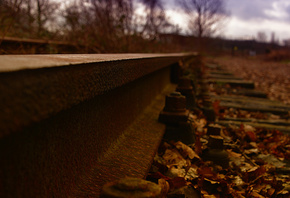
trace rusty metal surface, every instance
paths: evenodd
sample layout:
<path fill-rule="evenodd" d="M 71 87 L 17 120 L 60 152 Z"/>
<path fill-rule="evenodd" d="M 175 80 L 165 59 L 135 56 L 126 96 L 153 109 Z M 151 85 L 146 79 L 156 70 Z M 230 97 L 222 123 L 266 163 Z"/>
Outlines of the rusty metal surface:
<path fill-rule="evenodd" d="M 46 68 L 61 67 L 66 66 L 73 67 L 74 65 L 94 63 L 108 62 L 117 61 L 140 60 L 156 58 L 165 58 L 170 59 L 175 58 L 175 60 L 181 57 L 190 57 L 196 54 L 190 53 L 174 53 L 168 54 L 169 53 L 165 54 L 77 54 L 55 55 L 0 55 L 0 72 L 8 72 L 26 69 L 35 69 Z M 135 66 L 138 67 L 138 62 L 135 62 Z"/>
<path fill-rule="evenodd" d="M 4 136 L 12 132 L 19 131 L 24 127 L 52 116 L 61 111 L 67 109 L 84 101 L 89 100 L 98 95 L 101 95 L 151 73 L 167 67 L 176 62 L 182 57 L 179 56 L 171 57 L 163 56 L 165 57 L 147 58 L 141 59 L 112 61 L 96 63 L 80 64 L 68 66 L 34 69 L 0 73 L 0 107 L 2 111 L 0 115 L 0 137 Z M 78 63 L 81 59 L 76 58 L 74 63 Z M 62 63 L 58 58 L 54 61 L 59 61 Z M 51 56 L 54 57 L 64 57 L 62 56 Z"/>
<path fill-rule="evenodd" d="M 65 42 L 59 41 L 46 40 L 40 39 L 32 39 L 24 38 L 10 37 L 4 36 L 6 37 L 1 38 L 2 43 L 5 42 L 23 43 L 38 44 L 49 44 L 66 45 L 73 45 L 74 43 Z"/>
<path fill-rule="evenodd" d="M 1 106 L 0 123 L 1 130 L 0 147 L 0 197 L 97 197 L 101 186 L 105 183 L 125 176 L 144 177 L 146 174 L 164 132 L 165 125 L 158 123 L 158 115 L 164 105 L 165 95 L 175 89 L 173 88 L 165 94 L 154 100 L 170 83 L 171 73 L 171 65 L 182 58 L 183 57 L 163 57 L 94 63 L 70 66 L 34 69 L 0 73 Z"/>
<path fill-rule="evenodd" d="M 156 114 L 151 113 L 133 127 L 129 127 L 142 113 L 144 108 L 160 93 L 169 82 L 170 68 L 166 68 L 150 75 L 87 101 L 59 113 L 50 118 L 26 128 L 18 133 L 13 133 L 0 139 L 0 157 L 2 162 L 0 166 L 0 193 L 0 197 L 84 197 L 98 193 L 100 186 L 109 180 L 127 175 L 140 177 L 145 174 L 164 131 L 163 126 L 157 122 L 158 115 L 163 106 L 155 107 Z"/>
<path fill-rule="evenodd" d="M 165 130 L 165 125 L 158 122 L 158 115 L 164 102 L 165 94 L 174 89 L 174 86 L 168 86 L 166 90 L 161 94 L 157 96 L 153 102 L 140 116 L 135 119 L 134 123 L 130 125 L 118 140 L 113 148 L 109 149 L 98 162 L 95 167 L 88 172 L 82 179 L 78 186 L 73 190 L 73 197 L 96 197 L 99 195 L 101 188 L 106 182 L 110 182 L 127 176 L 131 177 L 144 178 L 148 172 Z"/>

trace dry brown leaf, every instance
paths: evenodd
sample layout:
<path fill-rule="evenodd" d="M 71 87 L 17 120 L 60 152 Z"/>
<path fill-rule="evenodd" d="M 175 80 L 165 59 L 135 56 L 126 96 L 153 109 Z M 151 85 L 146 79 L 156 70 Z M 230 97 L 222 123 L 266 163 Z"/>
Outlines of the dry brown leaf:
<path fill-rule="evenodd" d="M 217 196 L 213 195 L 203 195 L 204 198 L 217 198 Z"/>
<path fill-rule="evenodd" d="M 258 148 L 252 148 L 254 149 L 250 149 L 244 150 L 244 153 L 248 155 L 253 154 L 258 154 L 260 152 Z"/>
<path fill-rule="evenodd" d="M 244 131 L 247 132 L 253 132 L 257 130 L 253 127 L 253 126 L 245 124 L 244 125 Z"/>
<path fill-rule="evenodd" d="M 230 149 L 225 150 L 228 152 L 229 157 L 239 158 L 243 155 L 242 154 L 234 152 Z"/>
<path fill-rule="evenodd" d="M 179 177 L 183 177 L 187 174 L 186 173 L 185 169 L 179 167 L 173 166 L 171 166 L 168 170 L 166 174 L 167 176 L 172 178 Z"/>
<path fill-rule="evenodd" d="M 255 133 L 256 132 L 251 131 L 247 131 L 245 132 L 246 134 L 246 138 L 247 138 L 252 142 L 256 142 L 257 141 L 257 137 Z"/>
<path fill-rule="evenodd" d="M 199 155 L 202 153 L 202 146 L 201 139 L 200 135 L 196 134 L 195 150 L 195 153 Z"/>
<path fill-rule="evenodd" d="M 180 150 L 181 155 L 186 158 L 187 157 L 189 157 L 191 159 L 197 158 L 200 159 L 200 157 L 188 146 L 179 141 L 175 143 L 175 147 Z"/>
<path fill-rule="evenodd" d="M 169 186 L 170 184 L 170 189 L 175 189 L 180 188 L 186 186 L 187 186 L 188 183 L 186 181 L 183 177 L 175 177 L 175 178 L 168 180 Z"/>
<path fill-rule="evenodd" d="M 205 127 L 205 126 L 207 123 L 206 119 L 202 118 L 200 119 L 198 121 L 198 119 L 194 121 L 194 126 L 195 124 L 196 128 L 201 127 L 201 128 Z"/>
<path fill-rule="evenodd" d="M 187 180 L 191 180 L 199 177 L 197 170 L 199 168 L 197 166 L 194 166 L 190 167 L 185 176 L 186 181 Z"/>
<path fill-rule="evenodd" d="M 170 186 L 168 182 L 164 179 L 160 178 L 162 179 L 158 179 L 158 184 L 161 188 L 161 198 L 166 198 L 166 196 L 170 188 Z"/>
<path fill-rule="evenodd" d="M 212 178 L 216 178 L 216 173 L 213 172 L 213 168 L 205 166 L 204 167 L 200 167 L 198 170 L 199 175 L 205 178 L 212 179 Z"/>
<path fill-rule="evenodd" d="M 163 156 L 164 161 L 165 159 L 166 164 L 169 168 L 173 166 L 176 166 L 180 168 L 185 167 L 187 163 L 186 162 L 186 161 L 180 154 L 177 150 L 173 149 L 166 149 L 165 154 Z"/>
<path fill-rule="evenodd" d="M 270 196 L 270 197 L 275 193 L 275 189 L 274 188 L 270 188 L 266 190 L 268 191 L 267 192 L 268 196 Z"/>
<path fill-rule="evenodd" d="M 255 198 L 265 198 L 265 197 L 254 191 L 252 191 L 252 194 L 251 192 L 250 197 Z"/>
<path fill-rule="evenodd" d="M 235 176 L 233 182 L 234 183 L 236 187 L 241 186 L 243 186 L 245 184 L 243 180 L 242 180 L 240 176 Z"/>

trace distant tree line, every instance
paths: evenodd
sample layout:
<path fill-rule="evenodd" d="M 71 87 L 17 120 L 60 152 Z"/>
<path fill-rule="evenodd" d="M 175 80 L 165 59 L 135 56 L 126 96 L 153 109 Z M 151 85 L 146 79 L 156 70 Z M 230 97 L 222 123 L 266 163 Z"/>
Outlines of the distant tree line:
<path fill-rule="evenodd" d="M 180 30 L 178 27 L 170 23 L 165 13 L 164 6 L 161 0 L 73 0 L 64 2 L 53 0 L 0 0 L 0 46 L 1 44 L 1 38 L 8 37 L 30 38 L 39 39 L 60 40 L 70 42 L 76 44 L 82 52 L 152 52 L 169 50 L 169 47 L 160 41 L 160 35 L 178 34 Z M 216 31 L 217 23 L 224 15 L 223 0 L 196 0 L 192 1 L 182 0 L 176 0 L 190 17 L 192 34 L 199 38 L 209 36 Z M 136 11 L 142 8 L 142 13 Z"/>
<path fill-rule="evenodd" d="M 9 36 L 12 37 L 63 40 L 75 43 L 89 52 L 120 52 L 141 51 L 148 45 L 156 40 L 159 34 L 167 32 L 175 33 L 176 27 L 169 23 L 160 0 L 73 0 L 68 3 L 62 3 L 52 0 L 0 0 L 0 31 L 1 37 Z M 142 15 L 136 13 L 137 6 L 142 4 L 144 9 Z"/>
<path fill-rule="evenodd" d="M 32 38 L 51 38 L 54 36 L 55 32 L 51 29 L 53 24 L 57 18 L 57 12 L 59 4 L 53 1 L 47 0 L 0 0 L 0 31 L 2 36 L 12 36 Z"/>

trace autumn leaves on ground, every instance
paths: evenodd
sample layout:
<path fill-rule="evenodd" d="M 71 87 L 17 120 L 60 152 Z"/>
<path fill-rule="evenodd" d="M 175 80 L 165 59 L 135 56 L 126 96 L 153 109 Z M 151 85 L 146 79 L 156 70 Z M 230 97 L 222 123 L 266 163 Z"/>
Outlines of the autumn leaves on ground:
<path fill-rule="evenodd" d="M 276 100 L 281 101 L 286 104 L 290 104 L 290 61 L 275 62 L 271 60 L 269 61 L 262 57 L 242 57 L 224 56 L 213 59 L 223 66 L 228 70 L 234 73 L 235 75 L 244 79 L 253 81 L 255 83 L 256 89 L 266 92 L 271 100 Z"/>
<path fill-rule="evenodd" d="M 218 197 L 243 198 L 290 197 L 290 191 L 289 163 L 290 157 L 290 138 L 288 134 L 275 129 L 254 127 L 249 124 L 222 126 L 209 122 L 203 112 L 197 109 L 190 112 L 189 121 L 194 129 L 195 137 L 195 143 L 190 145 L 186 145 L 179 141 L 164 141 L 161 145 L 155 158 L 147 179 L 156 183 L 162 188 L 163 197 L 173 197 L 214 198 Z M 236 57 L 225 56 L 216 58 L 207 58 L 206 62 L 211 62 L 222 66 L 233 73 L 237 76 L 249 80 L 254 81 L 257 89 L 266 92 L 270 99 L 281 101 L 286 104 L 290 104 L 289 85 L 290 64 L 286 62 L 280 62 L 266 61 L 257 57 Z M 268 112 L 252 112 L 243 109 L 244 113 L 248 115 L 248 119 L 259 119 L 266 122 L 274 117 L 284 122 L 289 124 L 289 114 L 282 117 Z M 221 94 L 211 86 L 213 90 L 208 90 L 215 95 Z M 216 110 L 216 116 L 222 118 L 222 113 Z M 244 119 L 237 114 L 235 118 Z"/>

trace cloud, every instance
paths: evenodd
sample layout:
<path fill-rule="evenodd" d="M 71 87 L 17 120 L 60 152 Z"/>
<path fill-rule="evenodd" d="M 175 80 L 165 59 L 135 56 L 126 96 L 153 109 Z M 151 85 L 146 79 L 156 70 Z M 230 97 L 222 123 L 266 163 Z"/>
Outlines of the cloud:
<path fill-rule="evenodd" d="M 288 20 L 290 16 L 289 11 L 287 10 L 290 5 L 290 2 L 285 2 L 277 1 L 272 3 L 272 9 L 268 10 L 265 10 L 265 12 L 266 14 L 274 19 L 283 20 Z"/>
<path fill-rule="evenodd" d="M 285 7 L 285 11 L 287 12 L 288 16 L 288 21 L 290 21 L 290 3 L 289 5 Z"/>
<path fill-rule="evenodd" d="M 228 24 L 226 28 L 225 34 L 227 37 L 234 38 L 252 38 L 257 36 L 257 32 L 262 31 L 266 33 L 269 40 L 272 32 L 275 32 L 276 37 L 280 39 L 281 40 L 290 38 L 289 37 L 290 23 L 286 23 L 282 21 L 279 22 L 271 20 L 266 19 L 264 20 L 249 21 L 241 20 L 242 19 L 236 17 L 232 17 L 231 21 Z"/>
<path fill-rule="evenodd" d="M 227 2 L 227 6 L 230 11 L 231 11 L 232 15 L 241 19 L 242 20 L 258 20 L 263 19 L 285 21 L 289 21 L 290 15 L 290 0 L 242 0 L 244 1 L 238 0 L 228 0 Z"/>
<path fill-rule="evenodd" d="M 285 39 L 289 38 L 290 32 L 290 0 L 225 0 L 227 3 L 227 7 L 231 12 L 231 19 L 227 26 L 225 34 L 229 37 L 240 38 L 251 38 L 256 37 L 258 31 L 264 31 L 270 39 L 271 32 L 275 32 L 276 36 L 281 39 Z"/>
<path fill-rule="evenodd" d="M 226 36 L 234 38 L 251 38 L 256 37 L 258 31 L 263 31 L 267 34 L 269 39 L 272 32 L 275 32 L 276 37 L 280 39 L 286 39 L 290 37 L 290 0 L 224 0 L 225 4 L 226 10 L 230 12 L 230 16 L 228 24 L 226 26 L 225 31 L 223 31 Z M 179 24 L 182 29 L 186 31 L 188 30 L 187 24 L 187 20 L 186 15 L 182 14 L 182 10 L 179 5 L 176 4 L 177 0 L 162 0 L 168 6 L 165 6 L 168 15 L 173 23 Z"/>
<path fill-rule="evenodd" d="M 242 0 L 244 1 L 236 0 L 228 0 L 227 4 L 227 8 L 231 11 L 232 15 L 244 20 L 248 20 L 260 18 L 264 18 L 265 16 L 263 10 L 271 8 L 271 6 L 272 0 Z"/>

